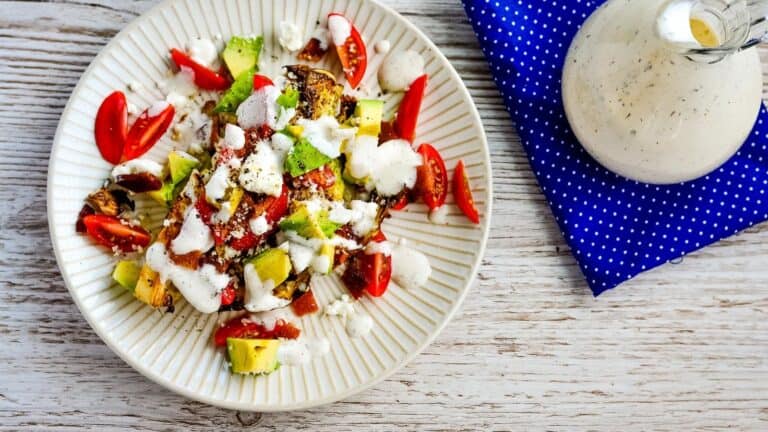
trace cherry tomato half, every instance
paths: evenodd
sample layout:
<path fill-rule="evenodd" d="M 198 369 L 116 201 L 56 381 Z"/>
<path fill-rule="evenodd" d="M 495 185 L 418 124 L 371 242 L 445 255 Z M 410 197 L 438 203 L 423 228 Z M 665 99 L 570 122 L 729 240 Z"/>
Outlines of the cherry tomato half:
<path fill-rule="evenodd" d="M 429 77 L 425 74 L 414 80 L 405 94 L 400 104 L 394 124 L 394 129 L 398 136 L 403 139 L 413 143 L 415 136 L 417 124 L 422 102 L 426 89 Z"/>
<path fill-rule="evenodd" d="M 423 164 L 417 170 L 418 175 L 417 179 L 416 188 L 418 195 L 420 195 L 430 210 L 436 209 L 445 204 L 448 188 L 448 176 L 444 161 L 437 150 L 429 144 L 422 144 L 417 151 L 423 156 Z"/>
<path fill-rule="evenodd" d="M 107 161 L 113 164 L 120 164 L 127 136 L 127 121 L 128 117 L 127 108 L 127 102 L 124 93 L 116 91 L 104 99 L 98 110 L 95 121 L 94 132 L 96 144 L 103 158 Z"/>
<path fill-rule="evenodd" d="M 343 19 L 349 22 L 351 28 L 350 35 L 346 40 L 344 44 L 340 46 L 336 46 L 336 50 L 344 71 L 347 80 L 352 88 L 357 88 L 362 80 L 365 74 L 367 66 L 367 49 L 357 28 L 344 15 L 337 13 L 328 14 L 329 24 L 331 19 Z"/>
<path fill-rule="evenodd" d="M 137 119 L 131 127 L 128 133 L 125 147 L 123 153 L 123 160 L 127 161 L 138 158 L 150 150 L 159 140 L 168 129 L 174 118 L 175 110 L 172 105 L 168 104 L 159 112 L 155 112 L 155 108 L 151 107 L 144 111 Z"/>
<path fill-rule="evenodd" d="M 363 250 L 359 250 L 352 255 L 347 262 L 347 268 L 342 276 L 342 280 L 349 291 L 356 298 L 360 298 L 364 292 L 368 292 L 372 297 L 380 297 L 386 292 L 391 278 L 392 268 L 392 258 L 381 253 L 368 254 Z M 387 237 L 380 231 L 371 237 L 371 241 L 380 242 L 385 241 Z"/>
<path fill-rule="evenodd" d="M 267 329 L 264 325 L 252 321 L 245 316 L 240 316 L 230 320 L 216 330 L 214 334 L 214 344 L 217 346 L 226 346 L 226 342 L 227 338 L 264 339 L 275 339 L 279 338 L 292 339 L 298 338 L 300 334 L 300 330 L 291 324 L 283 320 L 278 320 L 273 329 Z"/>
<path fill-rule="evenodd" d="M 115 247 L 119 250 L 123 252 L 129 253 L 148 246 L 151 240 L 150 234 L 140 226 L 133 226 L 118 217 L 99 214 L 84 216 L 83 221 L 88 235 L 98 243 L 111 249 Z"/>
<path fill-rule="evenodd" d="M 200 89 L 220 91 L 227 90 L 230 86 L 229 80 L 224 76 L 196 62 L 184 52 L 174 48 L 171 51 L 171 58 L 176 65 L 180 68 L 187 68 L 191 70 L 194 75 L 194 82 Z"/>

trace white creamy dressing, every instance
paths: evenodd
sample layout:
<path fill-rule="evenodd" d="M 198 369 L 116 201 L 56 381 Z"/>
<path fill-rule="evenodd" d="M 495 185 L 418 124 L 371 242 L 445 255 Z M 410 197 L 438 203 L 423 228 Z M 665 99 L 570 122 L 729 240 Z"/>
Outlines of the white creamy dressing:
<path fill-rule="evenodd" d="M 757 50 L 745 50 L 712 64 L 694 62 L 679 54 L 681 48 L 693 43 L 689 1 L 674 2 L 659 19 L 661 8 L 669 3 L 665 0 L 609 1 L 585 23 L 570 48 L 563 73 L 563 100 L 571 127 L 585 149 L 603 165 L 623 176 L 650 183 L 675 183 L 699 177 L 721 165 L 741 146 L 751 130 L 762 102 L 762 70 Z"/>
<path fill-rule="evenodd" d="M 194 82 L 194 74 L 193 70 L 187 67 L 181 67 L 179 72 L 161 84 L 161 88 L 166 94 L 166 101 L 172 104 L 178 109 L 183 108 L 191 102 L 190 98 L 199 92 Z"/>
<path fill-rule="evenodd" d="M 263 214 L 258 217 L 253 218 L 249 221 L 249 226 L 252 232 L 256 235 L 261 235 L 267 233 L 271 228 L 271 226 L 267 220 L 265 215 Z"/>
<path fill-rule="evenodd" d="M 402 140 L 392 140 L 384 143 L 377 148 L 376 155 L 376 162 L 373 169 L 371 177 L 378 193 L 383 196 L 388 197 L 394 196 L 400 193 L 405 187 L 413 188 L 417 179 L 417 168 L 423 164 L 423 157 L 414 151 L 409 142 Z"/>
<path fill-rule="evenodd" d="M 415 152 L 409 142 L 397 139 L 388 141 L 379 146 L 377 138 L 363 135 L 347 143 L 346 152 L 350 173 L 355 178 L 368 180 L 371 188 L 375 187 L 379 194 L 386 197 L 394 196 L 400 193 L 405 187 L 412 188 L 417 180 L 417 168 L 422 165 L 423 160 L 422 156 Z"/>
<path fill-rule="evenodd" d="M 391 252 L 392 264 L 392 278 L 397 284 L 406 289 L 414 289 L 419 288 L 425 285 L 431 275 L 432 271 L 429 261 L 425 255 L 420 252 L 408 247 L 405 241 L 402 241 L 392 246 Z"/>
<path fill-rule="evenodd" d="M 285 50 L 293 52 L 303 48 L 303 35 L 301 29 L 295 24 L 288 21 L 282 21 L 279 27 L 278 40 L 280 44 Z"/>
<path fill-rule="evenodd" d="M 429 215 L 429 219 L 431 223 L 438 225 L 446 225 L 447 223 L 448 205 L 444 205 L 430 211 Z"/>
<path fill-rule="evenodd" d="M 379 206 L 374 202 L 369 202 L 358 200 L 353 200 L 350 204 L 353 215 L 351 220 L 353 231 L 357 236 L 363 237 L 368 234 L 376 228 L 377 228 L 376 218 L 378 214 Z"/>
<path fill-rule="evenodd" d="M 194 308 L 203 313 L 212 313 L 218 311 L 221 304 L 220 292 L 230 283 L 230 277 L 217 271 L 214 266 L 207 264 L 197 270 L 193 270 L 177 265 L 171 261 L 163 244 L 158 242 L 154 244 L 147 250 L 146 257 L 147 264 L 151 269 L 159 274 L 163 282 L 170 281 L 181 293 L 184 297 Z"/>
<path fill-rule="evenodd" d="M 381 54 L 386 54 L 390 51 L 391 47 L 391 44 L 389 40 L 383 39 L 385 40 L 378 41 L 374 46 L 376 53 Z"/>
<path fill-rule="evenodd" d="M 253 92 L 251 96 L 239 105 L 236 113 L 239 125 L 244 129 L 256 128 L 267 124 L 272 130 L 281 130 L 285 128 L 297 112 L 294 108 L 285 109 L 277 103 L 277 99 L 282 93 L 280 89 L 273 85 L 268 85 Z"/>
<path fill-rule="evenodd" d="M 187 52 L 192 60 L 199 64 L 210 68 L 216 64 L 219 56 L 219 51 L 216 45 L 212 40 L 204 38 L 193 38 L 187 45 Z"/>
<path fill-rule="evenodd" d="M 415 80 L 424 74 L 424 69 L 425 65 L 424 60 L 418 52 L 411 50 L 403 52 L 391 51 L 385 58 L 378 72 L 378 78 L 381 88 L 386 91 L 395 92 L 401 92 L 406 91 Z"/>
<path fill-rule="evenodd" d="M 170 104 L 166 100 L 161 100 L 153 103 L 147 110 L 147 116 L 150 118 L 158 116 L 168 108 Z"/>
<path fill-rule="evenodd" d="M 220 209 L 213 216 L 213 222 L 223 224 L 228 222 L 232 215 L 232 207 L 230 201 L 226 201 L 221 204 Z"/>
<path fill-rule="evenodd" d="M 210 178 L 205 187 L 206 197 L 209 201 L 214 202 L 224 198 L 227 190 L 230 186 L 229 178 L 230 176 L 230 167 L 226 164 L 224 164 L 219 166 Z"/>
<path fill-rule="evenodd" d="M 222 142 L 225 148 L 229 148 L 233 150 L 239 150 L 243 148 L 246 142 L 244 130 L 238 126 L 233 124 L 227 124 L 225 128 L 225 133 L 224 138 Z"/>
<path fill-rule="evenodd" d="M 355 214 L 352 210 L 346 208 L 343 202 L 334 201 L 330 205 L 330 210 L 328 216 L 330 221 L 338 224 L 345 225 L 352 221 Z"/>
<path fill-rule="evenodd" d="M 310 362 L 314 359 L 326 355 L 330 350 L 330 342 L 325 338 L 321 338 L 316 340 L 306 340 L 302 339 L 296 340 L 284 340 L 280 342 L 277 353 L 278 360 L 282 365 L 291 366 L 298 366 L 306 364 Z"/>
<path fill-rule="evenodd" d="M 246 287 L 245 300 L 244 308 L 250 312 L 258 312 L 267 311 L 284 307 L 291 303 L 291 301 L 274 296 L 273 291 L 276 283 L 272 280 L 262 281 L 253 265 L 249 263 L 245 266 L 243 275 Z"/>
<path fill-rule="evenodd" d="M 355 313 L 346 321 L 345 329 L 350 337 L 355 338 L 362 338 L 369 334 L 373 327 L 373 320 L 370 316 L 357 313 Z"/>
<path fill-rule="evenodd" d="M 111 173 L 113 179 L 120 176 L 143 173 L 148 173 L 161 179 L 163 178 L 164 169 L 163 165 L 148 159 L 134 159 L 115 166 Z"/>
<path fill-rule="evenodd" d="M 352 299 L 347 295 L 342 295 L 340 298 L 333 301 L 324 308 L 325 315 L 330 316 L 336 316 L 340 318 L 345 325 L 345 329 L 350 337 L 355 338 L 365 337 L 372 329 L 373 325 L 373 321 L 371 317 L 357 312 L 354 306 Z"/>
<path fill-rule="evenodd" d="M 301 119 L 296 123 L 303 128 L 303 137 L 319 151 L 330 158 L 334 159 L 340 156 L 342 143 L 346 135 L 339 133 L 340 127 L 336 119 L 331 116 L 325 115 L 315 120 Z"/>
<path fill-rule="evenodd" d="M 256 144 L 255 152 L 248 156 L 242 166 L 239 176 L 239 181 L 242 187 L 249 192 L 265 194 L 276 197 L 281 195 L 283 183 L 283 166 L 281 157 L 273 149 L 268 141 L 262 141 Z"/>
<path fill-rule="evenodd" d="M 289 255 L 295 272 L 299 273 L 305 270 L 312 265 L 319 252 L 323 245 L 323 240 L 314 238 L 310 239 L 304 238 L 294 231 L 287 231 L 283 233 L 288 242 Z"/>
<path fill-rule="evenodd" d="M 184 255 L 193 252 L 199 252 L 204 253 L 211 249 L 214 245 L 214 241 L 213 236 L 209 227 L 203 220 L 195 205 L 190 205 L 187 209 L 183 223 L 180 232 L 171 243 L 171 250 L 177 255 Z"/>
<path fill-rule="evenodd" d="M 339 15 L 332 15 L 328 17 L 328 27 L 331 38 L 335 46 L 343 46 L 351 35 L 352 29 L 351 23 L 344 17 Z"/>
<path fill-rule="evenodd" d="M 194 74 L 190 68 L 182 67 L 180 71 L 160 85 L 161 90 L 166 94 L 165 101 L 174 106 L 176 110 L 176 119 L 171 129 L 175 140 L 178 144 L 177 149 L 201 151 L 209 141 L 211 130 L 211 119 L 202 110 L 202 104 L 194 100 L 199 93 L 194 81 Z"/>
<path fill-rule="evenodd" d="M 366 245 L 365 252 L 368 255 L 378 254 L 382 254 L 386 256 L 391 256 L 393 250 L 392 245 L 389 241 L 377 242 L 371 241 Z"/>
<path fill-rule="evenodd" d="M 335 247 L 341 247 L 351 251 L 360 249 L 362 246 L 355 241 L 341 236 L 336 235 L 327 242 Z"/>

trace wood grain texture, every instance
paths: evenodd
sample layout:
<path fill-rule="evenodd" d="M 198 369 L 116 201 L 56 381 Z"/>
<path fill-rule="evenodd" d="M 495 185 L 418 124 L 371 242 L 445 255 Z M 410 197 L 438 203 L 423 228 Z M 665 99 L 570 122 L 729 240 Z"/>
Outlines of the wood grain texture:
<path fill-rule="evenodd" d="M 291 414 L 261 415 L 227 411 L 188 401 L 143 378 L 114 355 L 90 329 L 71 300 L 59 274 L 49 242 L 45 204 L 45 186 L 49 151 L 59 116 L 79 76 L 106 42 L 129 21 L 152 6 L 155 1 L 69 1 L 57 2 L 0 2 L 0 242 L 0 430 L 195 430 L 252 427 L 259 430 L 426 430 L 768 430 L 768 225 L 762 225 L 659 270 L 644 275 L 599 299 L 592 298 L 545 204 L 458 1 L 448 0 L 397 0 L 385 1 L 425 31 L 449 58 L 464 79 L 481 113 L 491 146 L 496 197 L 494 221 L 488 250 L 475 287 L 458 315 L 431 347 L 389 380 L 364 393 L 336 404 Z"/>

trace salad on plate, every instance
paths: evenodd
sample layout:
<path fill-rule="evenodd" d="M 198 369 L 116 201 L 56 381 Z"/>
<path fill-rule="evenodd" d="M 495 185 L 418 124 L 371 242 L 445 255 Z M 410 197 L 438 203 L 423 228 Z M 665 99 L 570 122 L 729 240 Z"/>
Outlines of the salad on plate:
<path fill-rule="evenodd" d="M 432 271 L 427 257 L 404 242 L 390 242 L 382 229 L 383 220 L 418 199 L 428 207 L 437 235 L 447 213 L 446 199 L 450 188 L 457 206 L 474 225 L 480 221 L 463 161 L 456 164 L 452 179 L 439 152 L 429 144 L 415 145 L 417 120 L 428 82 L 421 56 L 414 51 L 392 52 L 388 40 L 375 43 L 375 55 L 386 56 L 376 74 L 383 91 L 404 93 L 394 119 L 386 119 L 383 99 L 366 95 L 361 83 L 366 75 L 369 52 L 357 28 L 342 14 L 330 13 L 327 22 L 303 42 L 300 29 L 288 21 L 280 25 L 278 39 L 282 48 L 296 53 L 297 64 L 285 65 L 279 77 L 259 74 L 263 37 L 235 36 L 226 41 L 221 38 L 191 40 L 185 48 L 171 48 L 169 79 L 158 85 L 165 97 L 139 111 L 122 90 L 106 96 L 95 117 L 94 136 L 99 153 L 114 167 L 102 187 L 90 194 L 78 216 L 76 229 L 118 257 L 112 278 L 146 305 L 171 313 L 182 298 L 202 314 L 241 310 L 242 314 L 222 323 L 212 335 L 212 343 L 226 351 L 233 374 L 268 374 L 282 365 L 300 365 L 329 351 L 329 340 L 304 338 L 297 318 L 322 311 L 313 293 L 314 280 L 335 274 L 349 293 L 321 308 L 329 319 L 343 319 L 350 337 L 365 337 L 373 328 L 373 319 L 355 308 L 355 298 L 384 296 L 392 280 L 404 289 L 417 289 L 427 282 Z M 344 79 L 311 65 L 328 55 L 335 55 L 343 67 Z M 161 140 L 171 149 L 160 162 L 146 155 Z M 148 228 L 147 213 L 163 212 L 162 225 L 153 232 Z M 141 91 L 139 84 L 130 84 L 127 93 Z"/>

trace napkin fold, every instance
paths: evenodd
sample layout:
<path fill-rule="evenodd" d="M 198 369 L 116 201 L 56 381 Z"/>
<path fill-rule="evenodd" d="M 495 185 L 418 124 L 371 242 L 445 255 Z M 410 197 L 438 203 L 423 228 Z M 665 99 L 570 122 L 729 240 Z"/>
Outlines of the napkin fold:
<path fill-rule="evenodd" d="M 515 122 L 531 165 L 559 226 L 594 294 L 598 295 L 646 271 L 681 257 L 768 219 L 768 114 L 763 106 L 754 130 L 738 154 L 716 171 L 698 180 L 677 185 L 659 186 L 635 182 L 609 172 L 587 154 L 570 130 L 561 100 L 561 72 L 570 43 L 583 23 L 604 1 L 528 0 L 463 0 L 464 6 L 510 114 Z"/>

